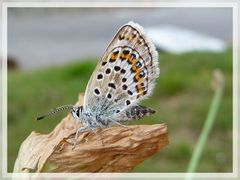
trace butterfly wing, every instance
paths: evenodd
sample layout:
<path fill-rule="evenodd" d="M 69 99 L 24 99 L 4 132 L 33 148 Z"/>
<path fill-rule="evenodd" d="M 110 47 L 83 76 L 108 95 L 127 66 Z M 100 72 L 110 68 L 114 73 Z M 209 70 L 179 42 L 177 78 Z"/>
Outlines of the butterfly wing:
<path fill-rule="evenodd" d="M 84 107 L 85 111 L 94 115 L 102 115 L 106 117 L 113 117 L 115 113 L 121 113 L 126 109 L 133 105 L 135 105 L 151 94 L 155 85 L 155 81 L 158 76 L 160 71 L 158 65 L 158 54 L 153 44 L 146 36 L 142 27 L 134 22 L 129 22 L 120 28 L 107 48 L 103 56 L 96 67 L 89 81 L 85 92 L 84 103 Z"/>

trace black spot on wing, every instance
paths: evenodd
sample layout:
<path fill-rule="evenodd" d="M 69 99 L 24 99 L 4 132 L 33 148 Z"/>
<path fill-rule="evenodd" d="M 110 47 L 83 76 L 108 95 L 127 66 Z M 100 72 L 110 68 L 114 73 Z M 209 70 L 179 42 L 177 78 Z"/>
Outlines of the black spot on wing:
<path fill-rule="evenodd" d="M 107 98 L 111 99 L 112 97 L 113 96 L 109 93 L 108 92 Z"/>
<path fill-rule="evenodd" d="M 126 90 L 127 89 L 127 85 L 125 83 L 122 87 L 123 90 Z"/>
<path fill-rule="evenodd" d="M 124 78 L 123 77 L 122 82 L 126 82 L 127 80 L 128 79 Z"/>
<path fill-rule="evenodd" d="M 95 88 L 94 91 L 96 95 L 99 95 L 100 93 L 99 89 L 97 88 Z"/>
<path fill-rule="evenodd" d="M 108 86 L 114 89 L 116 89 L 116 87 L 114 83 L 108 83 Z"/>
<path fill-rule="evenodd" d="M 103 75 L 102 74 L 98 74 L 97 77 L 98 81 L 99 80 L 103 78 Z"/>
<path fill-rule="evenodd" d="M 110 74 L 111 73 L 111 69 L 109 68 L 107 68 L 105 72 L 106 74 Z"/>
<path fill-rule="evenodd" d="M 125 74 L 126 72 L 126 70 L 125 69 L 121 69 L 120 73 L 121 71 L 121 74 Z"/>
<path fill-rule="evenodd" d="M 123 54 L 126 55 L 127 55 L 131 52 L 128 50 L 123 50 Z"/>
<path fill-rule="evenodd" d="M 133 95 L 133 92 L 129 90 L 126 92 L 130 95 Z"/>
<path fill-rule="evenodd" d="M 115 66 L 114 69 L 115 71 L 119 71 L 121 68 L 119 66 Z"/>
<path fill-rule="evenodd" d="M 108 62 L 102 62 L 102 66 L 105 66 L 107 63 Z"/>

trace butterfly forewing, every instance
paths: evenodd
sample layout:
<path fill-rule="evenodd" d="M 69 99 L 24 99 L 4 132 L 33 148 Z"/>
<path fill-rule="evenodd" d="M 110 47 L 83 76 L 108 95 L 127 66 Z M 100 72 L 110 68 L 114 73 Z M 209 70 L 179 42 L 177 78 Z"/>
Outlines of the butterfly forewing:
<path fill-rule="evenodd" d="M 158 59 L 158 55 L 153 44 L 146 36 L 141 26 L 132 22 L 130 22 L 121 27 L 107 48 L 91 77 L 87 86 L 84 99 L 84 107 L 85 111 L 90 112 L 95 115 L 99 115 L 112 116 L 116 113 L 120 113 L 131 106 L 136 104 L 141 100 L 149 96 L 154 88 L 155 81 L 159 74 Z"/>

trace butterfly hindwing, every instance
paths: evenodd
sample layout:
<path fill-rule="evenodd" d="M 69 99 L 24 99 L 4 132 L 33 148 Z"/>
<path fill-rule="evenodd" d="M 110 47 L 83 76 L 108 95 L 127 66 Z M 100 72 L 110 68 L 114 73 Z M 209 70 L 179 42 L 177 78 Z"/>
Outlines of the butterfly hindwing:
<path fill-rule="evenodd" d="M 159 74 L 158 59 L 158 55 L 153 44 L 151 42 L 146 36 L 141 26 L 132 22 L 130 22 L 121 27 L 107 48 L 103 56 L 99 62 L 89 81 L 84 98 L 84 107 L 86 111 L 96 115 L 103 114 L 107 117 L 113 117 L 115 113 L 120 113 L 131 106 L 135 105 L 143 99 L 150 95 L 155 85 L 155 81 Z"/>

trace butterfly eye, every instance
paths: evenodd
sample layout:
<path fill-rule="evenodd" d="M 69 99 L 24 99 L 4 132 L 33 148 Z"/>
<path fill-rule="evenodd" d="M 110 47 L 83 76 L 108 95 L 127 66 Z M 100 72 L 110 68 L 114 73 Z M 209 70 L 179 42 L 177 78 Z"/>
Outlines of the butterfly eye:
<path fill-rule="evenodd" d="M 78 109 L 75 111 L 77 116 L 79 117 L 79 109 Z"/>
<path fill-rule="evenodd" d="M 82 113 L 83 110 L 83 106 L 80 106 L 79 109 Z"/>

